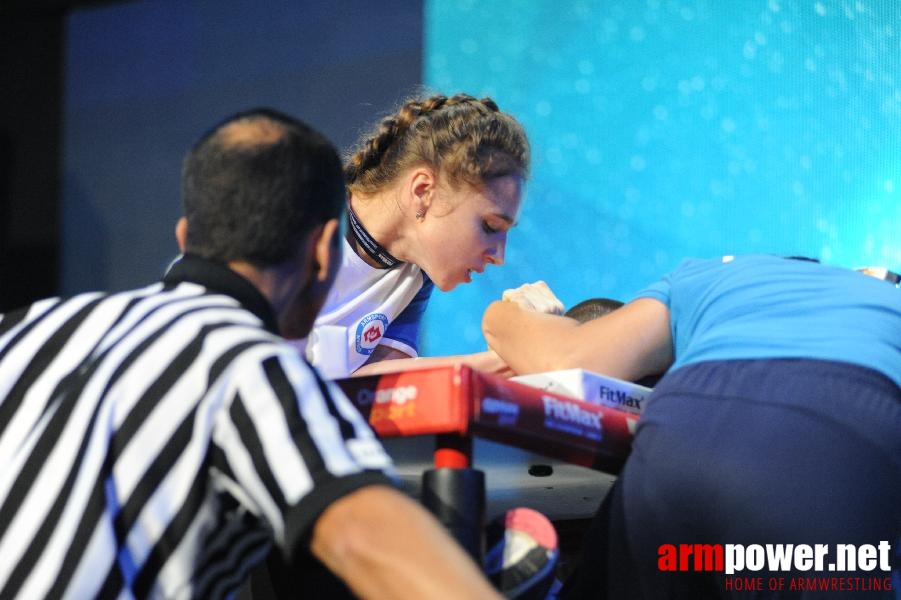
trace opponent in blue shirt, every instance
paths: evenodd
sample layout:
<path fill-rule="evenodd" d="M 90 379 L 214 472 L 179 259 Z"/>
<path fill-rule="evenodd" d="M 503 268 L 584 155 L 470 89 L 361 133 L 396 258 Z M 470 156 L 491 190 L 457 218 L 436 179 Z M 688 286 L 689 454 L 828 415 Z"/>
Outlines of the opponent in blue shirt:
<path fill-rule="evenodd" d="M 647 403 L 634 437 L 631 455 L 586 536 L 583 563 L 561 592 L 560 598 L 716 598 L 730 595 L 730 578 L 723 570 L 690 568 L 674 573 L 659 564 L 661 547 L 700 544 L 714 547 L 782 544 L 826 549 L 823 571 L 799 571 L 791 560 L 785 573 L 771 563 L 739 574 L 768 583 L 793 576 L 841 579 L 846 598 L 854 578 L 867 577 L 867 588 L 890 596 L 900 581 L 898 568 L 901 531 L 901 291 L 895 285 L 855 271 L 823 265 L 813 261 L 759 255 L 713 260 L 689 260 L 624 306 L 588 323 L 536 311 L 532 299 L 554 295 L 543 283 L 529 284 L 505 294 L 505 300 L 491 304 L 483 317 L 483 329 L 490 346 L 519 374 L 578 367 L 626 379 L 664 373 Z M 885 559 L 873 570 L 830 570 L 840 544 L 891 546 L 892 574 Z M 778 594 L 765 587 L 756 597 Z"/>

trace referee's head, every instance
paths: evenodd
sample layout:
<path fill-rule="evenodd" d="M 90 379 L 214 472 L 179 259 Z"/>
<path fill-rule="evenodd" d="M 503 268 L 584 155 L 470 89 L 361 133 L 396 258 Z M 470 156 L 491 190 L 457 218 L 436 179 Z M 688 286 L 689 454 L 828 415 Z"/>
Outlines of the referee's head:
<path fill-rule="evenodd" d="M 236 114 L 224 120 L 201 137 L 191 149 L 184 160 L 182 178 L 184 213 L 175 230 L 182 252 L 226 265 L 249 280 L 260 290 L 273 307 L 283 336 L 299 339 L 307 335 L 334 279 L 340 259 L 338 225 L 347 201 L 341 162 L 333 145 L 319 133 L 303 122 L 271 109 L 260 108 Z"/>
<path fill-rule="evenodd" d="M 341 162 L 332 144 L 308 125 L 272 109 L 260 108 L 236 114 L 217 125 L 199 139 L 184 160 L 182 178 L 182 195 L 187 226 L 185 251 L 224 263 L 236 260 L 246 261 L 258 267 L 272 267 L 293 257 L 297 247 L 313 228 L 341 215 L 345 202 L 345 189 Z"/>

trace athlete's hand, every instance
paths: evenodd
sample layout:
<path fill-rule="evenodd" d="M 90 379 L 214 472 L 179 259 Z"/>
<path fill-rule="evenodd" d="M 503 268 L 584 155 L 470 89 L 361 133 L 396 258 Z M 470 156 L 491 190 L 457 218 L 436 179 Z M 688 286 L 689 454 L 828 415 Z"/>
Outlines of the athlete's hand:
<path fill-rule="evenodd" d="M 501 300 L 514 303 L 525 309 L 549 314 L 562 315 L 564 311 L 563 303 L 558 299 L 544 281 L 536 281 L 538 282 L 524 284 L 517 288 L 505 290 Z"/>

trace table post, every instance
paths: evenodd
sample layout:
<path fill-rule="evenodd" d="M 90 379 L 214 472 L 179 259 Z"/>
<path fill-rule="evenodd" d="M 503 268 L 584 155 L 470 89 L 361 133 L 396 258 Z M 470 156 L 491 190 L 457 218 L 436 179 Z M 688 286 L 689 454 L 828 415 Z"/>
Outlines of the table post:
<path fill-rule="evenodd" d="M 442 434 L 437 436 L 435 456 L 435 468 L 424 472 L 422 482 L 422 502 L 448 530 L 480 566 L 484 552 L 485 486 L 484 472 L 471 467 L 472 459 L 472 437 L 452 434 Z"/>

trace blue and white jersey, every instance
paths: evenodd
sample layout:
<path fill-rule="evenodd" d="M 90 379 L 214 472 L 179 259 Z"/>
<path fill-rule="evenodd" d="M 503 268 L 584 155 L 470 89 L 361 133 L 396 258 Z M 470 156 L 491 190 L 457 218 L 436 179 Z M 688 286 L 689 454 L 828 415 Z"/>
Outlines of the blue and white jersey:
<path fill-rule="evenodd" d="M 316 366 L 325 377 L 333 379 L 347 377 L 364 364 L 378 345 L 385 345 L 414 357 L 418 356 L 418 338 L 421 319 L 434 285 L 424 272 L 415 264 L 403 263 L 391 269 L 373 268 L 357 255 L 347 241 L 343 240 L 344 245 L 342 262 L 337 278 L 306 342 L 305 350 L 308 360 Z"/>

